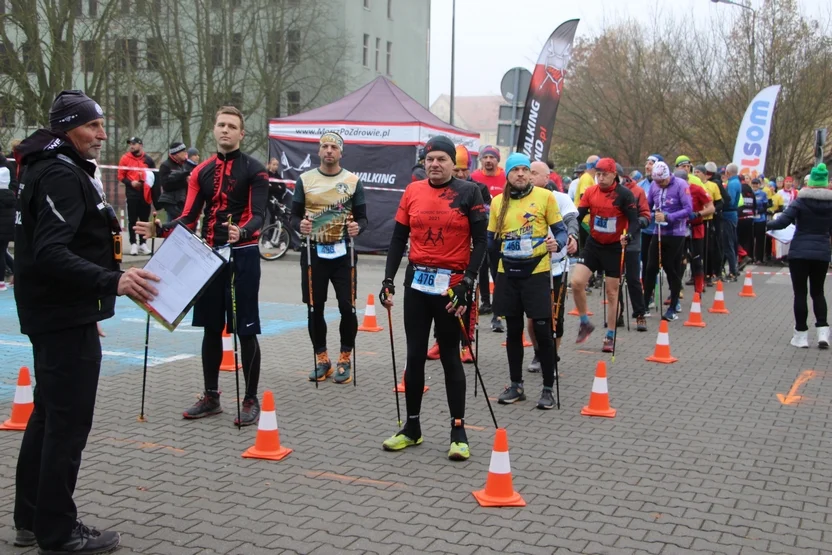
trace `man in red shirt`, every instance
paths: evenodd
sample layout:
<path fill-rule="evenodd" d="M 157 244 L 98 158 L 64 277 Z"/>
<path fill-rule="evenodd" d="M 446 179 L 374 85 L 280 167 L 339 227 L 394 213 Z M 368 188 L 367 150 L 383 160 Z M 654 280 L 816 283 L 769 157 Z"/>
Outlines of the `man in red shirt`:
<path fill-rule="evenodd" d="M 128 218 L 129 239 L 131 244 L 130 255 L 138 255 L 140 250 L 142 254 L 149 255 L 150 250 L 145 243 L 144 237 L 138 237 L 138 244 L 134 227 L 137 221 L 148 222 L 150 214 L 150 203 L 146 198 L 145 193 L 146 169 L 155 168 L 155 164 L 150 156 L 144 152 L 142 139 L 138 137 L 132 137 L 127 140 L 129 150 L 120 158 L 119 167 L 124 168 L 130 167 L 136 169 L 119 169 L 117 173 L 118 180 L 125 185 L 126 190 L 125 194 Z"/>

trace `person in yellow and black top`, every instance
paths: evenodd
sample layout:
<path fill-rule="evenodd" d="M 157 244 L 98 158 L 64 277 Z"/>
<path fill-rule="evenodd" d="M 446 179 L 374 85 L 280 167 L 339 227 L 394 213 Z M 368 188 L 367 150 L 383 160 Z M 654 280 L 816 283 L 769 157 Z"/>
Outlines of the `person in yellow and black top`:
<path fill-rule="evenodd" d="M 572 289 L 576 307 L 580 316 L 580 326 L 576 343 L 584 343 L 594 329 L 587 315 L 586 287 L 593 272 L 604 271 L 607 296 L 611 307 L 617 307 L 620 280 L 622 243 L 626 243 L 633 238 L 629 230 L 640 229 L 637 206 L 633 193 L 619 181 L 615 160 L 603 157 L 596 163 L 596 178 L 598 185 L 589 188 L 582 197 L 578 206 L 579 219 L 589 214 L 591 224 L 590 235 L 572 274 Z M 612 352 L 614 331 L 616 327 L 616 310 L 607 310 L 607 333 L 603 342 L 603 352 Z"/>
<path fill-rule="evenodd" d="M 425 378 L 424 374 L 431 323 L 435 325 L 445 379 L 451 424 L 449 460 L 466 460 L 471 456 L 464 425 L 466 381 L 458 347 L 460 335 L 459 318 L 463 316 L 470 302 L 474 284 L 486 250 L 486 214 L 478 184 L 453 177 L 456 154 L 455 146 L 448 137 L 439 135 L 430 139 L 425 146 L 427 179 L 413 182 L 406 187 L 398 208 L 379 299 L 386 308 L 392 307 L 395 290 L 394 280 L 409 240 L 410 247 L 404 285 L 404 320 L 407 345 L 407 370 L 404 376 L 407 416 L 406 423 L 401 430 L 383 442 L 383 449 L 397 451 L 423 443 L 420 415 Z M 435 240 L 440 234 L 445 240 Z"/>
<path fill-rule="evenodd" d="M 710 179 L 710 173 L 707 165 L 698 165 L 693 169 L 693 174 L 700 179 L 705 189 L 710 196 L 714 204 L 715 213 L 707 216 L 703 216 L 705 227 L 705 282 L 706 286 L 710 287 L 714 286 L 713 277 L 716 273 L 716 269 L 721 263 L 721 242 L 715 226 L 714 214 L 716 214 L 719 218 L 722 211 L 723 199 L 720 188 L 715 182 Z M 713 165 L 712 169 L 716 171 L 715 164 L 711 163 Z"/>
<path fill-rule="evenodd" d="M 526 321 L 524 314 L 533 321 L 533 327 L 538 346 L 538 356 L 541 366 L 544 387 L 537 405 L 538 409 L 551 409 L 556 405 L 553 392 L 555 357 L 553 330 L 549 252 L 557 252 L 568 241 L 567 233 L 555 197 L 545 188 L 536 187 L 531 183 L 530 157 L 516 152 L 507 158 L 505 169 L 507 180 L 503 193 L 492 199 L 488 228 L 489 251 L 500 258 L 495 288 L 494 311 L 505 316 L 507 325 L 506 347 L 511 383 L 499 397 L 498 403 L 509 404 L 526 399 L 523 381 L 523 346 L 522 336 Z M 548 237 L 550 228 L 554 237 Z"/>
<path fill-rule="evenodd" d="M 312 259 L 308 261 L 306 250 L 301 252 L 302 287 L 303 303 L 310 303 L 307 275 L 308 264 L 312 264 L 313 314 L 308 323 L 309 332 L 316 354 L 316 365 L 309 376 L 309 381 L 324 381 L 334 373 L 327 351 L 327 329 L 324 312 L 330 281 L 335 291 L 341 317 L 340 328 L 340 352 L 333 379 L 335 383 L 346 384 L 352 381 L 350 356 L 355 344 L 358 326 L 357 318 L 353 311 L 351 275 L 351 257 L 355 256 L 350 247 L 350 238 L 356 237 L 367 225 L 366 205 L 363 186 L 358 177 L 340 166 L 344 148 L 343 138 L 336 132 L 327 132 L 321 136 L 319 149 L 320 167 L 301 174 L 295 185 L 292 207 L 292 226 L 313 243 L 310 250 Z"/>

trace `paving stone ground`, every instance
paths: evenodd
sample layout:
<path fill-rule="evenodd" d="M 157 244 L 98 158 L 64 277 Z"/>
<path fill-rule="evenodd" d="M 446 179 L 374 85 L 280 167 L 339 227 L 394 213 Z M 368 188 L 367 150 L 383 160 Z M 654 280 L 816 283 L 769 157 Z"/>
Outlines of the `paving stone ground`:
<path fill-rule="evenodd" d="M 306 380 L 312 355 L 303 326 L 263 338 L 262 388 L 274 391 L 282 442 L 295 451 L 280 463 L 240 458 L 257 431 L 233 428 L 234 374 L 221 376 L 225 414 L 202 421 L 183 422 L 180 412 L 202 389 L 199 357 L 153 366 L 148 375 L 147 423 L 137 423 L 142 376 L 140 363 L 101 379 L 94 427 L 86 450 L 76 493 L 80 513 L 88 524 L 123 531 L 123 553 L 162 554 L 355 553 L 593 553 L 829 553 L 832 548 L 832 416 L 832 352 L 790 347 L 792 298 L 788 275 L 755 276 L 756 299 L 739 298 L 740 282 L 725 286 L 730 316 L 704 315 L 707 329 L 683 328 L 693 292 L 687 287 L 683 318 L 670 326 L 671 352 L 681 360 L 672 366 L 644 362 L 655 345 L 658 317 L 649 319 L 650 332 L 620 331 L 615 364 L 601 352 L 601 304 L 597 292 L 590 298 L 598 330 L 584 346 L 574 345 L 578 318 L 568 317 L 561 362 L 561 410 L 534 410 L 540 376 L 526 375 L 530 401 L 505 407 L 493 403 L 500 425 L 508 430 L 514 485 L 529 504 L 523 508 L 480 509 L 470 492 L 485 485 L 494 433 L 484 398 L 468 390 L 467 419 L 472 458 L 463 463 L 447 461 L 448 417 L 441 363 L 428 361 L 429 390 L 423 404 L 424 445 L 394 454 L 383 452 L 380 443 L 397 429 L 386 315 L 378 310 L 384 333 L 359 333 L 356 387 L 322 383 L 319 389 Z M 35 553 L 11 547 L 14 473 L 21 433 L 0 433 L 0 554 Z M 509 380 L 502 336 L 488 331 L 488 317 L 482 317 L 480 356 L 488 394 L 494 399 Z M 295 258 L 264 264 L 263 301 L 299 304 L 299 269 Z M 583 418 L 597 360 L 607 360 L 611 400 L 619 415 L 614 419 Z M 380 284 L 381 268 L 376 260 L 360 262 L 360 305 Z M 394 328 L 400 369 L 406 353 L 400 309 L 394 309 Z M 135 339 L 119 328 L 104 341 L 106 349 L 119 350 Z M 779 399 L 807 369 L 815 374 L 796 390 L 785 405 Z M 337 316 L 330 319 L 331 344 L 336 346 Z M 713 289 L 707 290 L 703 308 L 712 304 Z M 471 387 L 474 367 L 466 366 Z"/>

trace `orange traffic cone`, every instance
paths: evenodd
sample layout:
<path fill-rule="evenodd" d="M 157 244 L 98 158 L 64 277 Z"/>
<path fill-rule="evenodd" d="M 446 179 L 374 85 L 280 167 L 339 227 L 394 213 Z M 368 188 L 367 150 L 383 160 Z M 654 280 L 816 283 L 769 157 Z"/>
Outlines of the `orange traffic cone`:
<path fill-rule="evenodd" d="M 221 371 L 231 372 L 235 371 L 235 365 L 232 336 L 228 332 L 227 328 L 222 331 L 222 337 L 223 353 L 220 368 Z M 242 368 L 242 366 L 238 364 L 236 369 Z"/>
<path fill-rule="evenodd" d="M 259 418 L 258 429 L 254 446 L 246 450 L 242 455 L 243 458 L 251 458 L 280 461 L 291 453 L 292 449 L 281 446 L 273 396 L 272 392 L 268 390 L 264 392 L 262 410 Z"/>
<path fill-rule="evenodd" d="M 12 408 L 11 417 L 0 426 L 0 430 L 21 431 L 25 430 L 34 407 L 33 400 L 33 395 L 29 370 L 27 367 L 21 367 L 19 373 L 18 381 Z"/>
<path fill-rule="evenodd" d="M 489 278 L 489 291 L 493 298 L 495 287 L 495 282 L 492 280 L 494 279 Z"/>
<path fill-rule="evenodd" d="M 660 323 L 654 354 L 644 360 L 668 364 L 677 362 L 679 360 L 671 356 L 669 337 L 669 329 L 667 320 L 662 320 Z"/>
<path fill-rule="evenodd" d="M 753 289 L 752 279 L 752 275 L 751 271 L 747 271 L 745 276 L 743 288 L 739 294 L 739 296 L 744 297 L 757 297 Z"/>
<path fill-rule="evenodd" d="M 523 331 L 522 334 L 522 341 L 523 347 L 530 347 L 534 345 L 527 339 L 525 335 L 525 331 Z M 507 342 L 504 342 L 500 345 L 505 346 L 506 346 Z"/>
<path fill-rule="evenodd" d="M 378 325 L 376 317 L 374 298 L 373 294 L 369 294 L 365 311 L 362 325 L 358 327 L 358 331 L 373 332 L 379 332 L 384 329 Z"/>
<path fill-rule="evenodd" d="M 394 389 L 395 392 L 401 393 L 405 393 L 406 389 L 405 383 L 405 379 L 406 367 L 405 367 L 402 373 L 402 378 L 400 382 Z M 429 386 L 425 385 L 422 393 L 429 391 Z"/>
<path fill-rule="evenodd" d="M 580 316 L 576 306 L 572 311 L 568 312 L 567 314 L 571 316 Z M 587 307 L 587 316 L 594 316 L 594 312 L 593 314 Z"/>
<path fill-rule="evenodd" d="M 724 292 L 722 282 L 718 280 L 717 285 L 717 289 L 715 293 L 714 302 L 712 307 L 707 310 L 711 313 L 724 314 L 729 314 L 724 301 Z"/>
<path fill-rule="evenodd" d="M 596 416 L 614 418 L 616 414 L 617 410 L 610 407 L 606 373 L 606 363 L 603 361 L 598 361 L 596 368 L 596 372 L 588 405 L 581 410 L 581 414 L 585 416 Z"/>
<path fill-rule="evenodd" d="M 690 312 L 689 319 L 682 325 L 690 327 L 698 327 L 702 328 L 706 327 L 706 323 L 702 320 L 701 313 L 701 298 L 699 293 L 695 293 Z"/>
<path fill-rule="evenodd" d="M 513 488 L 508 445 L 506 429 L 498 428 L 496 432 L 485 489 L 472 492 L 481 507 L 521 507 L 527 504 Z"/>

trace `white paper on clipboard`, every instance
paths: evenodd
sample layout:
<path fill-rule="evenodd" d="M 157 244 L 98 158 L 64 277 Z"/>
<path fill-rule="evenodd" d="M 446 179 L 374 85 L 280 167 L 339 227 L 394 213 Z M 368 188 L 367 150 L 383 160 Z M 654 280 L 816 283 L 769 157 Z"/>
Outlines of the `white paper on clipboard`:
<path fill-rule="evenodd" d="M 765 232 L 774 239 L 780 242 L 785 244 L 789 244 L 793 239 L 796 228 L 794 224 L 790 224 L 789 226 L 781 230 L 772 230 Z"/>
<path fill-rule="evenodd" d="M 223 259 L 219 256 L 207 245 L 183 226 L 177 225 L 144 268 L 158 276 L 160 281 L 154 284 L 158 292 L 153 301 L 146 304 L 167 323 L 172 324 L 185 312 L 193 300 L 216 273 L 224 263 Z"/>

